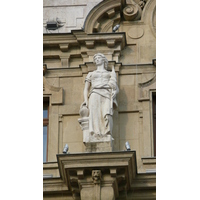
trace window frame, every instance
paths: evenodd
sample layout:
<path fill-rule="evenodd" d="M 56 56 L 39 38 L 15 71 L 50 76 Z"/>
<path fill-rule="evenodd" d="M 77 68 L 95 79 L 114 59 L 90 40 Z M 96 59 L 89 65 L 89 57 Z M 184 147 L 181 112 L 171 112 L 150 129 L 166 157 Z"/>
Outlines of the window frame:
<path fill-rule="evenodd" d="M 43 161 L 43 163 L 46 162 L 48 162 L 48 146 L 49 132 L 49 97 L 44 97 L 43 100 L 43 110 L 45 106 L 46 108 L 47 106 L 47 118 L 43 118 L 43 127 L 46 126 L 47 126 L 47 140 L 46 147 L 47 145 L 46 150 L 46 161 Z M 44 136 L 44 131 L 43 134 Z"/>
<path fill-rule="evenodd" d="M 153 97 L 154 95 L 156 100 L 156 90 L 154 89 L 152 90 L 150 90 L 150 122 L 151 126 L 150 124 L 151 128 L 151 153 L 152 157 L 156 157 L 156 121 L 154 119 L 154 112 Z"/>

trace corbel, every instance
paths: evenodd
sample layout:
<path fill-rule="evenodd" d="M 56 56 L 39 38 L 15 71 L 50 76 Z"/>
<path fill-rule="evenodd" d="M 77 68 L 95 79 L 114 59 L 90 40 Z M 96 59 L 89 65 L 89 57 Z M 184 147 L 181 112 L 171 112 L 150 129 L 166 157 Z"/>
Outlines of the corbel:
<path fill-rule="evenodd" d="M 115 46 L 115 39 L 109 39 L 111 40 L 106 40 L 107 46 L 110 48 Z"/>
<path fill-rule="evenodd" d="M 113 8 L 111 9 L 110 10 L 106 12 L 109 18 L 111 18 L 115 16 L 115 9 Z"/>
<path fill-rule="evenodd" d="M 85 41 L 86 45 L 86 47 L 90 49 L 93 48 L 94 48 L 94 40 L 89 40 L 91 41 Z"/>
<path fill-rule="evenodd" d="M 63 52 L 67 52 L 69 48 L 69 44 L 59 44 L 60 50 Z"/>
<path fill-rule="evenodd" d="M 81 170 L 77 170 L 77 173 L 78 179 L 84 179 L 84 169 L 79 169 Z"/>
<path fill-rule="evenodd" d="M 98 32 L 100 27 L 100 23 L 98 22 L 96 22 L 93 28 L 94 33 L 95 32 Z"/>
<path fill-rule="evenodd" d="M 117 176 L 117 172 L 116 168 L 112 168 L 114 169 L 110 169 L 110 173 L 111 177 L 116 177 Z"/>

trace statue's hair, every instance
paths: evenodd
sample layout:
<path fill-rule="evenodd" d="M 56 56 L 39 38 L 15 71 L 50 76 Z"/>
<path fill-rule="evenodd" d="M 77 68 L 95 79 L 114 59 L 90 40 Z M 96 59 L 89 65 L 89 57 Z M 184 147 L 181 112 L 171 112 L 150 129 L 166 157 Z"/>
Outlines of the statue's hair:
<path fill-rule="evenodd" d="M 93 57 L 93 59 L 94 61 L 96 56 L 101 56 L 103 58 L 104 62 L 104 67 L 107 71 L 108 65 L 108 61 L 104 54 L 100 53 L 95 54 Z"/>

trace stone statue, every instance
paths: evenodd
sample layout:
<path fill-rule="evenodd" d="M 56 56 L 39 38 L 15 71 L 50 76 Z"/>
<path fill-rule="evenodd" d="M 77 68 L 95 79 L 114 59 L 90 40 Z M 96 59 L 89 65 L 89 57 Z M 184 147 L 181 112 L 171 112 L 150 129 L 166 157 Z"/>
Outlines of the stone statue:
<path fill-rule="evenodd" d="M 112 134 L 113 125 L 113 121 L 112 117 L 113 117 L 114 110 L 117 106 L 116 96 L 119 91 L 117 84 L 116 74 L 114 70 L 114 65 L 111 72 L 107 70 L 108 61 L 104 55 L 100 53 L 96 53 L 93 58 L 97 68 L 98 69 L 92 72 L 89 72 L 85 80 L 84 97 L 84 101 L 81 106 L 80 110 L 80 114 L 88 112 L 89 118 L 89 134 L 96 140 L 101 140 L 108 135 Z"/>

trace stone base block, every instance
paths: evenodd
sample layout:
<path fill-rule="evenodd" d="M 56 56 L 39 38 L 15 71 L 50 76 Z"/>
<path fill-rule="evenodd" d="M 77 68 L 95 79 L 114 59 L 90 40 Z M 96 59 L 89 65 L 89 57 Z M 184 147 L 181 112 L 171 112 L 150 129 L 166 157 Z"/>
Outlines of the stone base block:
<path fill-rule="evenodd" d="M 85 151 L 88 152 L 112 152 L 112 142 L 93 142 L 89 143 L 85 143 L 85 148 L 86 146 Z"/>

